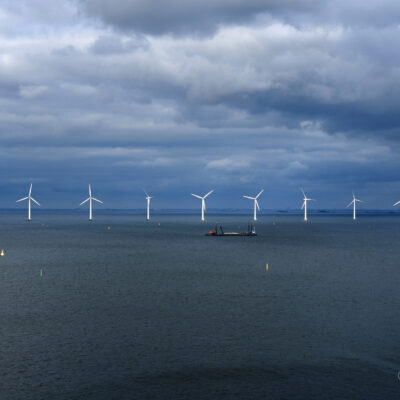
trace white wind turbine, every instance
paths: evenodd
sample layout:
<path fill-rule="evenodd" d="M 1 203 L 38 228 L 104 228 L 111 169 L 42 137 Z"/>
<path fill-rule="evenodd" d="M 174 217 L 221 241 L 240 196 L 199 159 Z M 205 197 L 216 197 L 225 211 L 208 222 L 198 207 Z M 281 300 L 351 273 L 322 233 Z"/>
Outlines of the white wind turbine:
<path fill-rule="evenodd" d="M 315 199 L 307 198 L 306 194 L 305 194 L 303 189 L 301 189 L 301 193 L 302 192 L 304 197 L 303 200 L 304 200 L 301 208 L 303 209 L 304 207 L 304 221 L 308 221 L 307 214 L 307 202 L 310 201 L 315 201 Z"/>
<path fill-rule="evenodd" d="M 28 196 L 20 199 L 15 202 L 20 202 L 26 200 L 28 200 L 28 221 L 31 221 L 31 200 L 36 204 L 39 206 L 41 205 L 31 196 L 32 188 L 32 184 L 31 182 Z"/>
<path fill-rule="evenodd" d="M 352 205 L 353 205 L 353 220 L 356 220 L 356 203 L 359 202 L 364 202 L 360 200 L 355 197 L 354 192 L 353 193 L 353 200 L 346 206 L 348 207 Z"/>
<path fill-rule="evenodd" d="M 89 201 L 89 221 L 92 221 L 92 200 L 93 200 L 102 204 L 104 204 L 103 202 L 93 197 L 91 191 L 91 186 L 89 183 L 89 197 L 80 204 L 80 206 Z"/>
<path fill-rule="evenodd" d="M 198 195 L 192 193 L 191 195 L 202 200 L 201 211 L 201 221 L 204 221 L 204 212 L 206 208 L 205 201 L 205 199 L 214 191 L 212 190 L 202 197 Z"/>
<path fill-rule="evenodd" d="M 152 197 L 148 195 L 146 191 L 143 189 L 144 192 L 146 196 L 147 204 L 147 216 L 146 220 L 149 221 L 150 219 L 150 201 Z"/>
<path fill-rule="evenodd" d="M 254 200 L 254 221 L 257 221 L 257 208 L 260 212 L 260 206 L 259 208 L 258 200 L 257 200 L 259 196 L 263 193 L 264 189 L 259 192 L 259 193 L 256 197 L 244 196 L 242 197 L 249 199 Z"/>

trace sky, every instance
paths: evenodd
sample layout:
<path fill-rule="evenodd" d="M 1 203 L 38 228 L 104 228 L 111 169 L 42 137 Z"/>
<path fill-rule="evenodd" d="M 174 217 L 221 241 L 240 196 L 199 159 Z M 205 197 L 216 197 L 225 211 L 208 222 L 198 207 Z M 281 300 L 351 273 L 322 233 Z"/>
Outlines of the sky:
<path fill-rule="evenodd" d="M 146 204 L 143 188 L 153 196 L 153 208 L 197 208 L 201 203 L 189 193 L 203 194 L 215 190 L 206 203 L 209 208 L 252 208 L 252 203 L 241 195 L 253 196 L 265 188 L 259 204 L 265 209 L 297 209 L 303 203 L 300 188 L 317 201 L 311 207 L 342 209 L 352 200 L 352 191 L 366 202 L 362 208 L 389 209 L 400 197 L 400 51 L 400 2 L 392 0 L 174 0 L 2 0 L 0 4 L 0 208 L 23 207 L 14 201 L 26 194 L 32 181 L 34 197 L 46 208 L 74 208 L 87 197 L 87 184 L 91 183 L 94 196 L 103 200 L 106 208 L 144 208 Z"/>

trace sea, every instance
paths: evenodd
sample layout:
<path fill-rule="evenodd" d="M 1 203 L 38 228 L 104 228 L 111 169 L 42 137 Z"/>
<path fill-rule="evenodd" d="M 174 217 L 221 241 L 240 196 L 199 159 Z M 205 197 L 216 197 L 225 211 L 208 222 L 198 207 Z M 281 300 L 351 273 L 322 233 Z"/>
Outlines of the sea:
<path fill-rule="evenodd" d="M 306 224 L 300 214 L 264 213 L 256 224 L 257 237 L 208 237 L 204 234 L 220 223 L 226 231 L 246 231 L 250 215 L 237 213 L 207 213 L 205 222 L 201 222 L 198 213 L 155 212 L 147 223 L 144 213 L 124 211 L 94 211 L 94 221 L 89 223 L 86 213 L 74 211 L 33 211 L 33 221 L 26 221 L 26 211 L 0 211 L 0 248 L 5 250 L 0 262 L 0 399 L 120 400 L 127 399 L 400 399 L 400 214 L 362 213 L 355 222 L 350 214 L 322 213 L 310 215 Z"/>

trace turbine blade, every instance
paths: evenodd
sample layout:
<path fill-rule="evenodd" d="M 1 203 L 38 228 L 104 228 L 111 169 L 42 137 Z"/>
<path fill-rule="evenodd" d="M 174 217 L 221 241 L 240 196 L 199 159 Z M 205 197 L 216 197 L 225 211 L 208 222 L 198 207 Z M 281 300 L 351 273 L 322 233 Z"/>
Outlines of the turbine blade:
<path fill-rule="evenodd" d="M 29 194 L 29 198 L 31 196 L 32 188 L 32 182 L 30 185 Z"/>
<path fill-rule="evenodd" d="M 306 196 L 304 191 L 301 187 L 301 191 L 304 197 L 305 199 L 306 197 Z"/>
<path fill-rule="evenodd" d="M 100 203 L 104 204 L 101 200 L 95 199 L 97 198 L 92 197 L 92 201 L 93 200 Z"/>
<path fill-rule="evenodd" d="M 399 203 L 400 205 L 400 201 L 399 201 L 394 204 L 393 205 L 393 206 L 397 206 Z"/>
<path fill-rule="evenodd" d="M 264 191 L 264 190 L 263 188 L 255 198 L 258 199 L 258 198 Z"/>
<path fill-rule="evenodd" d="M 91 197 L 91 186 L 89 183 L 89 197 Z"/>
<path fill-rule="evenodd" d="M 346 208 L 352 205 L 354 201 L 354 200 L 350 202 L 346 207 Z"/>
<path fill-rule="evenodd" d="M 90 197 L 88 198 L 81 203 L 80 202 L 80 206 L 84 204 L 85 203 L 90 200 Z"/>
<path fill-rule="evenodd" d="M 255 200 L 256 198 L 248 196 L 243 196 L 243 197 L 248 199 Z"/>
<path fill-rule="evenodd" d="M 209 192 L 204 196 L 202 197 L 204 198 L 208 197 L 214 190 L 212 190 Z"/>
<path fill-rule="evenodd" d="M 259 204 L 257 200 L 255 200 L 255 201 L 258 211 L 260 211 L 260 209 Z"/>
<path fill-rule="evenodd" d="M 191 193 L 191 195 L 197 198 L 202 199 L 202 197 L 198 195 Z"/>
<path fill-rule="evenodd" d="M 306 200 L 305 200 L 302 205 L 301 209 L 303 209 L 305 206 Z"/>
<path fill-rule="evenodd" d="M 39 206 L 41 205 L 32 197 L 31 196 L 31 200 Z"/>
<path fill-rule="evenodd" d="M 148 193 L 144 190 L 146 189 L 142 189 L 146 196 L 149 197 Z"/>
<path fill-rule="evenodd" d="M 30 197 L 25 197 L 23 198 L 22 198 L 16 201 L 16 202 L 20 202 L 28 199 Z"/>

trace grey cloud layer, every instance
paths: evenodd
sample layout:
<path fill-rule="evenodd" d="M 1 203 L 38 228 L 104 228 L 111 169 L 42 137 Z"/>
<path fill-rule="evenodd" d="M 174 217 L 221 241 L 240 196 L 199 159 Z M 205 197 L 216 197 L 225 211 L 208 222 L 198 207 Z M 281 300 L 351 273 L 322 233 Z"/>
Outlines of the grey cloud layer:
<path fill-rule="evenodd" d="M 10 53 L 9 69 L 4 61 L 1 84 L 15 96 L 38 103 L 51 98 L 56 106 L 66 100 L 70 102 L 67 111 L 80 106 L 79 101 L 87 101 L 86 108 L 99 111 L 102 104 L 109 106 L 100 111 L 106 114 L 126 107 L 140 108 L 142 116 L 148 110 L 156 120 L 170 118 L 174 121 L 190 121 L 203 126 L 212 126 L 216 124 L 250 124 L 280 123 L 289 126 L 299 126 L 301 121 L 310 119 L 324 125 L 328 132 L 376 131 L 385 132 L 394 137 L 392 130 L 398 127 L 399 83 L 398 55 L 391 56 L 393 45 L 399 44 L 398 28 L 387 30 L 379 38 L 377 30 L 348 31 L 342 28 L 315 28 L 303 31 L 287 25 L 273 24 L 265 27 L 225 28 L 211 38 L 201 39 L 144 38 L 104 35 L 82 38 L 77 37 L 69 38 L 69 46 L 54 44 L 50 50 L 39 39 L 36 51 L 30 49 L 36 45 L 35 41 L 18 44 Z M 164 104 L 155 112 L 155 103 Z M 387 45 L 388 36 L 392 37 L 391 46 Z M 121 103 L 115 107 L 115 96 Z M 71 103 L 71 97 L 78 101 Z"/>
<path fill-rule="evenodd" d="M 106 9 L 111 2 L 90 1 L 86 2 L 65 1 L 60 3 L 64 13 L 49 12 L 40 17 L 32 1 L 15 8 L 10 1 L 1 10 L 0 19 L 9 21 L 0 31 L 0 132 L 3 148 L 2 179 L 10 184 L 10 192 L 25 178 L 41 182 L 47 177 L 50 187 L 58 187 L 57 174 L 72 187 L 74 181 L 89 181 L 128 196 L 127 185 L 141 188 L 149 182 L 168 197 L 173 192 L 185 193 L 195 182 L 203 191 L 210 185 L 228 191 L 233 187 L 247 191 L 266 183 L 276 192 L 297 193 L 299 184 L 318 190 L 323 184 L 349 191 L 356 185 L 381 187 L 384 193 L 395 189 L 399 131 L 399 56 L 394 50 L 399 44 L 399 27 L 391 22 L 398 6 L 390 1 L 385 8 L 372 1 L 351 21 L 350 15 L 362 4 L 357 1 L 348 2 L 337 14 L 330 14 L 331 2 L 324 7 L 313 2 L 275 2 L 203 1 L 200 12 L 198 2 L 169 2 L 165 12 L 149 7 L 149 2 L 113 2 L 113 10 Z M 98 15 L 117 29 L 98 24 L 89 15 Z M 369 25 L 368 20 L 375 9 L 380 20 Z M 281 207 L 282 202 L 277 196 L 270 207 Z M 48 3 L 42 0 L 36 3 L 42 8 Z M 207 35 L 189 35 L 200 30 Z"/>
<path fill-rule="evenodd" d="M 123 29 L 131 29 L 152 34 L 175 33 L 207 33 L 212 32 L 223 24 L 242 23 L 248 22 L 258 14 L 269 12 L 285 12 L 289 10 L 303 11 L 309 10 L 312 4 L 317 4 L 316 0 L 221 0 L 217 1 L 209 0 L 194 0 L 190 1 L 180 0 L 162 0 L 157 1 L 135 0 L 119 0 L 111 2 L 104 0 L 85 0 L 83 3 L 88 14 L 100 17 L 105 22 Z"/>
<path fill-rule="evenodd" d="M 138 0 L 116 0 L 112 2 L 105 0 L 81 0 L 84 12 L 91 16 L 97 17 L 105 23 L 120 29 L 158 35 L 163 34 L 185 35 L 212 34 L 220 27 L 226 25 L 244 24 L 277 21 L 300 27 L 315 25 L 337 25 L 359 27 L 379 26 L 383 28 L 393 25 L 397 26 L 400 16 L 400 3 L 395 0 L 371 0 L 367 2 L 360 0 L 221 0 L 194 0 L 190 1 L 180 0 L 158 0 L 154 1 Z"/>

